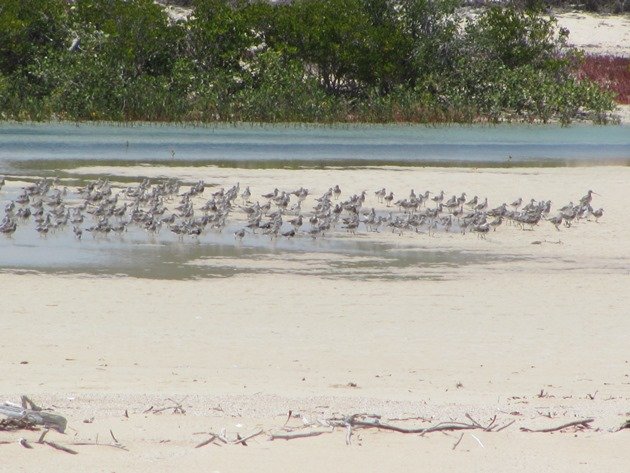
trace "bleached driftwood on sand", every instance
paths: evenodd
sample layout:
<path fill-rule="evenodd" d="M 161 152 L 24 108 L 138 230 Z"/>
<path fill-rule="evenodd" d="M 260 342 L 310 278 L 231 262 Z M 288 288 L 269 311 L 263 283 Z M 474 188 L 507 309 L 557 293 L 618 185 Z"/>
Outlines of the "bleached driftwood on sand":
<path fill-rule="evenodd" d="M 66 417 L 48 412 L 44 412 L 43 409 L 34 404 L 27 396 L 22 396 L 22 405 L 15 404 L 7 401 L 0 405 L 0 413 L 10 419 L 14 419 L 20 421 L 25 421 L 34 425 L 41 425 L 47 428 L 52 428 L 62 433 L 66 430 L 67 422 Z"/>

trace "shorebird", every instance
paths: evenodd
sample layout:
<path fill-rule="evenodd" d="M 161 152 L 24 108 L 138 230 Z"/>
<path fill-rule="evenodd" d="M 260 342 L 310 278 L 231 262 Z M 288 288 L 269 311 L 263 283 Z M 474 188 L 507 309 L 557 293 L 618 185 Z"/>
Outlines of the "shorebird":
<path fill-rule="evenodd" d="M 493 228 L 493 232 L 497 230 L 495 229 L 501 225 L 503 221 L 503 217 L 502 216 L 498 216 L 492 221 L 488 224 Z"/>
<path fill-rule="evenodd" d="M 241 195 L 244 204 L 247 204 L 249 201 L 250 196 L 251 198 L 251 192 L 249 186 L 247 186 L 244 191 Z"/>
<path fill-rule="evenodd" d="M 394 198 L 394 193 L 390 191 L 390 192 L 386 197 L 385 195 L 384 199 L 386 202 L 387 207 L 391 207 L 390 206 Z"/>
<path fill-rule="evenodd" d="M 474 225 L 473 229 L 476 233 L 477 231 L 478 237 L 485 239 L 486 238 L 486 234 L 489 232 L 490 228 L 490 224 L 488 223 L 482 223 L 484 224 Z"/>
<path fill-rule="evenodd" d="M 295 230 L 299 230 L 303 223 L 303 219 L 302 215 L 297 215 L 299 216 L 289 221 L 289 223 L 293 226 Z"/>
<path fill-rule="evenodd" d="M 341 194 L 341 189 L 339 185 L 337 183 L 333 189 L 333 193 L 335 201 L 336 200 L 338 200 L 338 199 Z"/>
<path fill-rule="evenodd" d="M 591 203 L 593 194 L 598 195 L 600 195 L 591 190 L 588 190 L 587 194 L 583 196 L 580 200 L 580 203 L 583 205 L 587 205 Z"/>
<path fill-rule="evenodd" d="M 476 194 L 472 199 L 467 202 L 466 203 L 465 205 L 471 208 L 474 208 L 478 203 L 478 197 Z"/>
<path fill-rule="evenodd" d="M 486 197 L 483 202 L 475 206 L 475 210 L 477 211 L 481 211 L 485 210 L 488 206 L 488 200 Z"/>
<path fill-rule="evenodd" d="M 547 220 L 555 226 L 556 230 L 560 231 L 559 230 L 559 226 L 563 223 L 563 219 L 562 215 L 558 215 L 558 216 L 547 219 Z"/>
<path fill-rule="evenodd" d="M 523 199 L 520 196 L 519 198 L 510 204 L 516 210 L 521 206 L 522 202 Z"/>
<path fill-rule="evenodd" d="M 591 213 L 595 218 L 596 223 L 597 222 L 599 221 L 597 220 L 603 216 L 603 210 L 604 209 L 600 208 L 596 210 L 592 210 Z"/>
<path fill-rule="evenodd" d="M 279 193 L 279 189 L 277 188 L 275 188 L 273 192 L 262 195 L 263 198 L 268 199 L 273 199 L 277 197 Z"/>
<path fill-rule="evenodd" d="M 5 224 L 1 226 L 0 227 L 0 233 L 10 236 L 16 231 L 17 227 L 17 225 L 15 221 L 10 221 Z"/>
<path fill-rule="evenodd" d="M 439 204 L 443 202 L 445 192 L 443 190 L 439 193 L 441 194 L 436 195 L 430 199 L 433 201 L 437 204 Z"/>
<path fill-rule="evenodd" d="M 387 189 L 383 188 L 382 189 L 375 192 L 375 194 L 377 198 L 377 202 L 383 202 L 383 200 L 386 195 L 386 190 Z"/>

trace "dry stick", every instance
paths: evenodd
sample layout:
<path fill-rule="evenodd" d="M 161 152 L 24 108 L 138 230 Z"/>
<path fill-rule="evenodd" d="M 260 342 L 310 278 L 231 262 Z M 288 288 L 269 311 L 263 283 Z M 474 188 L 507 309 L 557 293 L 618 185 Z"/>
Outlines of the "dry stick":
<path fill-rule="evenodd" d="M 473 434 L 470 434 L 478 443 L 482 448 L 485 448 L 483 444 L 480 439 Z"/>
<path fill-rule="evenodd" d="M 49 429 L 44 429 L 41 434 L 37 442 L 38 443 L 40 444 L 43 443 L 45 437 L 49 431 Z"/>
<path fill-rule="evenodd" d="M 318 436 L 323 434 L 332 433 L 332 429 L 331 431 L 317 431 L 305 432 L 290 434 L 270 434 L 269 439 L 270 441 L 277 440 L 289 440 L 301 438 L 312 437 Z"/>
<path fill-rule="evenodd" d="M 129 451 L 128 448 L 122 445 L 118 444 L 102 444 L 95 442 L 74 442 L 70 444 L 72 445 L 79 446 L 99 446 L 110 447 L 126 451 Z"/>
<path fill-rule="evenodd" d="M 245 442 L 263 433 L 264 431 L 261 429 L 246 437 L 242 438 L 236 438 L 238 439 L 232 442 L 234 444 L 241 444 L 246 445 Z"/>
<path fill-rule="evenodd" d="M 177 410 L 180 406 L 174 405 L 176 406 L 168 406 L 152 410 L 153 413 L 159 413 L 165 411 L 169 409 Z"/>
<path fill-rule="evenodd" d="M 283 427 L 287 427 L 286 426 L 290 420 L 292 415 L 292 410 L 290 410 L 289 409 L 287 418 L 283 426 Z"/>
<path fill-rule="evenodd" d="M 346 436 L 345 441 L 346 439 L 346 445 L 351 445 L 351 438 L 353 434 L 352 427 L 352 426 L 349 422 L 346 426 Z"/>
<path fill-rule="evenodd" d="M 501 427 L 496 430 L 495 431 L 495 432 L 499 432 L 505 429 L 510 426 L 517 421 L 513 420 L 512 421 Z"/>
<path fill-rule="evenodd" d="M 494 416 L 487 427 L 483 430 L 486 431 L 492 431 L 492 430 L 495 426 L 496 421 L 497 417 L 495 414 Z"/>
<path fill-rule="evenodd" d="M 461 433 L 460 437 L 459 438 L 455 444 L 453 445 L 452 450 L 455 450 L 460 443 L 463 438 L 464 434 L 465 433 Z"/>
<path fill-rule="evenodd" d="M 34 411 L 42 411 L 43 409 L 37 405 L 29 398 L 25 395 L 22 395 L 21 398 L 22 405 L 24 409 L 28 409 L 30 404 L 30 409 Z"/>
<path fill-rule="evenodd" d="M 51 447 L 61 451 L 75 455 L 79 453 L 78 452 L 69 448 L 65 447 L 54 442 L 48 441 L 44 441 L 43 443 L 50 446 Z"/>
<path fill-rule="evenodd" d="M 29 449 L 33 449 L 34 447 L 24 438 L 20 438 L 18 441 L 19 444 L 23 447 Z"/>
<path fill-rule="evenodd" d="M 202 442 L 195 446 L 195 448 L 200 448 L 209 444 L 213 442 L 217 437 L 214 435 L 213 434 L 210 438 Z"/>
<path fill-rule="evenodd" d="M 119 444 L 118 440 L 115 437 L 112 430 L 110 428 L 110 434 L 115 443 L 115 444 Z"/>
<path fill-rule="evenodd" d="M 217 434 L 213 432 L 208 432 L 206 433 L 216 438 L 215 439 L 215 440 L 219 440 L 225 444 L 229 443 L 227 439 L 225 438 L 223 433 L 219 434 Z M 202 432 L 205 433 L 207 432 Z"/>
<path fill-rule="evenodd" d="M 376 428 L 385 430 L 389 430 L 401 433 L 412 434 L 416 433 L 421 434 L 429 433 L 438 431 L 461 430 L 466 430 L 484 428 L 473 424 L 455 423 L 440 423 L 427 428 L 421 428 L 409 429 L 387 424 L 376 423 L 361 421 L 354 421 L 352 425 L 371 428 Z"/>
<path fill-rule="evenodd" d="M 595 420 L 592 418 L 576 421 L 564 424 L 557 427 L 545 429 L 533 430 L 525 427 L 521 427 L 520 431 L 539 433 L 545 433 L 552 432 L 564 429 L 569 427 L 576 426 L 582 426 L 587 428 L 591 428 L 588 424 Z"/>
<path fill-rule="evenodd" d="M 469 415 L 471 414 L 466 413 L 465 416 L 467 418 L 471 421 L 473 425 L 474 425 L 478 428 L 483 429 L 483 427 L 476 421 Z"/>
<path fill-rule="evenodd" d="M 405 421 L 416 420 L 420 420 L 424 422 L 430 422 L 432 419 L 424 417 L 419 416 L 417 417 L 408 417 L 394 418 L 390 418 L 387 420 L 394 421 Z"/>

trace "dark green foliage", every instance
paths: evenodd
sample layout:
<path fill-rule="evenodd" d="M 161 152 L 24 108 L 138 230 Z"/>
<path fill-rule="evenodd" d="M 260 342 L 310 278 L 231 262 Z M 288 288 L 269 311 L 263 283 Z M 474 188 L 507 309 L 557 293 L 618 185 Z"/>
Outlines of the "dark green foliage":
<path fill-rule="evenodd" d="M 602 121 L 614 105 L 611 95 L 577 76 L 580 56 L 566 47 L 564 31 L 558 32 L 554 21 L 542 17 L 534 0 L 530 8 L 492 7 L 465 23 L 456 13 L 457 0 L 296 0 L 289 4 L 273 4 L 254 0 L 190 0 L 195 12 L 188 21 L 174 22 L 151 0 L 4 0 L 0 5 L 0 112 L 4 118 L 27 119 L 194 121 L 295 121 L 318 122 L 349 121 L 384 122 L 392 121 L 431 122 L 488 120 L 569 121 L 580 116 Z"/>

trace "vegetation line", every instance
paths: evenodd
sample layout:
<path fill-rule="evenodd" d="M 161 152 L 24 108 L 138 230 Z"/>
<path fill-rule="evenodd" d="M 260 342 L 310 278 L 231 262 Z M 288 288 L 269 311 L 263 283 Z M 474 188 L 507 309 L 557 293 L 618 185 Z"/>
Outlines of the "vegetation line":
<path fill-rule="evenodd" d="M 535 0 L 525 6 L 508 5 L 487 7 L 475 15 L 465 16 L 458 0 L 298 0 L 274 4 L 258 0 L 192 0 L 193 14 L 187 20 L 173 21 L 153 0 L 4 0 L 0 8 L 0 120 L 131 121 L 198 123 L 234 122 L 311 123 L 458 123 L 515 121 L 568 123 L 579 118 L 604 123 L 615 106 L 615 96 L 579 73 L 582 54 L 566 45 L 567 32 L 557 28 L 555 20 L 545 16 Z"/>

